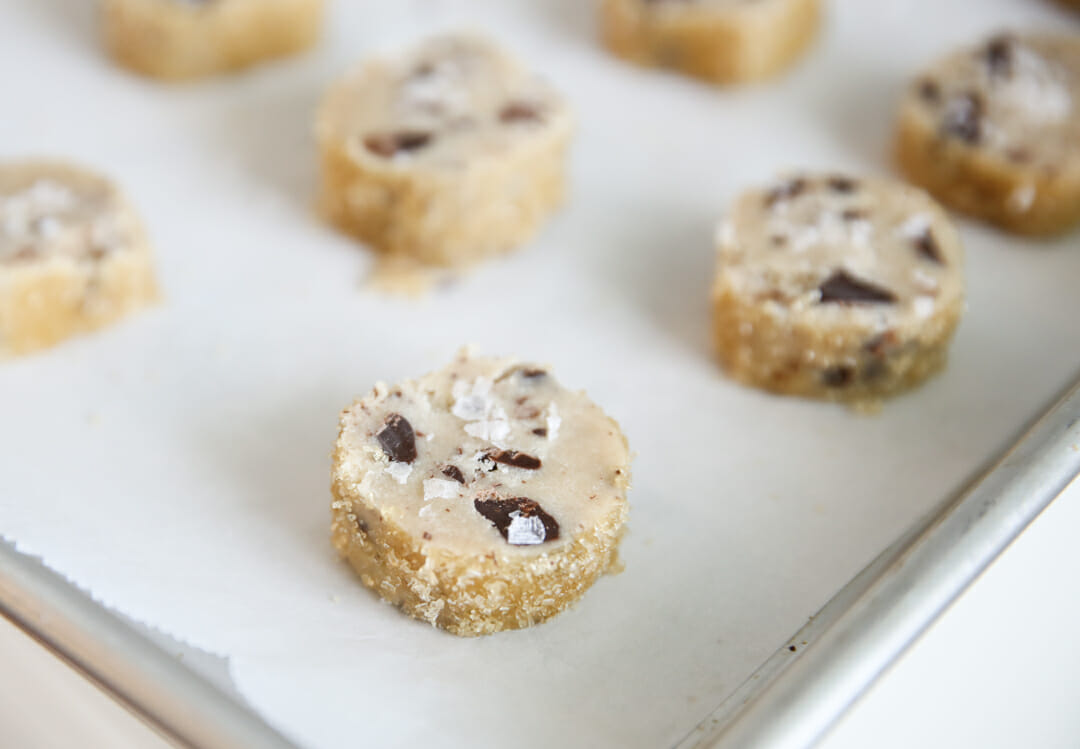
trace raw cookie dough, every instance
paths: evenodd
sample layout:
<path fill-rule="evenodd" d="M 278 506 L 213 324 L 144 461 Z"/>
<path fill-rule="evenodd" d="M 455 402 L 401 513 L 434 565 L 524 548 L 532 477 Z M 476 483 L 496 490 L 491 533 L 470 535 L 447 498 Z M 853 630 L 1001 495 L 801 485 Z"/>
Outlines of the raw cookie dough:
<path fill-rule="evenodd" d="M 102 177 L 69 165 L 53 162 L 0 163 L 0 358 L 45 347 L 75 334 L 96 329 L 150 303 L 156 296 L 150 249 L 138 216 L 113 184 Z"/>
<path fill-rule="evenodd" d="M 309 47 L 317 38 L 322 21 L 323 0 L 103 0 L 103 26 L 107 48 L 119 63 L 138 72 L 165 79 L 188 79 L 242 68 L 266 59 L 288 55 Z"/>
<path fill-rule="evenodd" d="M 1080 222 L 1080 35 L 999 35 L 978 46 L 952 54 L 919 76 L 906 92 L 900 110 L 896 148 L 898 163 L 910 180 L 929 190 L 946 205 L 1024 235 L 1047 235 L 1061 232 Z"/>
<path fill-rule="evenodd" d="M 667 67 L 719 83 L 733 83 L 766 78 L 788 67 L 803 54 L 819 30 L 821 10 L 819 0 L 633 0 L 603 0 L 601 24 L 603 40 L 607 47 L 619 56 L 643 65 Z"/>
<path fill-rule="evenodd" d="M 717 233 L 718 268 L 713 291 L 715 338 L 723 365 L 735 379 L 773 391 L 872 405 L 882 397 L 913 386 L 945 365 L 948 344 L 964 308 L 963 252 L 959 237 L 942 208 L 921 190 L 881 179 L 857 179 L 840 175 L 791 177 L 766 189 L 745 192 Z"/>
<path fill-rule="evenodd" d="M 410 615 L 458 635 L 472 636 L 528 626 L 552 617 L 577 600 L 600 574 L 612 569 L 628 509 L 625 497 L 630 478 L 628 446 L 618 426 L 583 394 L 562 388 L 547 369 L 513 360 L 473 357 L 466 349 L 446 369 L 392 387 L 382 384 L 342 413 L 332 469 L 332 541 L 367 586 Z"/>
<path fill-rule="evenodd" d="M 549 85 L 530 73 L 488 41 L 471 35 L 437 36 L 399 58 L 371 60 L 331 89 L 320 110 L 316 127 L 322 162 L 322 206 L 329 219 L 381 252 L 412 257 L 430 265 L 466 265 L 517 246 L 532 237 L 545 218 L 561 203 L 564 190 L 564 160 L 573 127 L 570 113 L 562 99 Z"/>

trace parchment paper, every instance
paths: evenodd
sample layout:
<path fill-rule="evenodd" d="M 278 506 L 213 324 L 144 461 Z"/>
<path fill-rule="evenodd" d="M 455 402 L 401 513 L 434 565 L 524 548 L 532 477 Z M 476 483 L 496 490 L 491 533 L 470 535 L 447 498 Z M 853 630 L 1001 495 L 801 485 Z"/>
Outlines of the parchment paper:
<path fill-rule="evenodd" d="M 821 43 L 793 73 L 768 85 L 720 90 L 667 74 L 637 70 L 609 57 L 595 44 L 594 7 L 584 0 L 337 0 L 322 45 L 308 56 L 206 83 L 164 86 L 115 69 L 99 52 L 93 4 L 70 0 L 0 0 L 0 156 L 63 155 L 113 174 L 139 205 L 155 241 L 165 298 L 160 307 L 103 332 L 0 367 L 0 532 L 124 613 L 228 660 L 238 689 L 267 719 L 309 747 L 386 746 L 659 747 L 678 740 L 884 546 L 1006 443 L 1080 367 L 1080 239 L 1029 243 L 965 222 L 971 304 L 945 374 L 869 418 L 832 405 L 769 396 L 725 381 L 710 355 L 707 300 L 713 226 L 737 191 L 795 166 L 885 173 L 893 106 L 907 78 L 932 57 L 999 27 L 1078 27 L 1066 12 L 1033 0 L 834 0 Z M 573 610 L 530 630 L 471 640 L 456 638 L 407 619 L 363 589 L 328 546 L 328 459 L 339 410 L 378 379 L 392 381 L 439 367 L 465 342 L 550 363 L 564 384 L 583 388 L 622 424 L 637 455 L 624 573 L 601 580 Z M 566 90 L 579 115 L 570 201 L 536 242 L 419 301 L 388 297 L 362 288 L 371 257 L 318 222 L 311 209 L 316 177 L 311 114 L 326 84 L 365 54 L 409 41 L 430 30 L 461 27 L 488 30 Z"/>

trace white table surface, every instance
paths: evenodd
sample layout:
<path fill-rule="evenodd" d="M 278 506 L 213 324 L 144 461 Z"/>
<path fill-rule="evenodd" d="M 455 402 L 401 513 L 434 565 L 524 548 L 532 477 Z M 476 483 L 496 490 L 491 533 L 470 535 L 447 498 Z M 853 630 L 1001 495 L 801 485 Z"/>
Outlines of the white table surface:
<path fill-rule="evenodd" d="M 1075 539 L 1080 528 L 1080 484 L 1078 480 L 1029 528 L 869 693 L 824 740 L 819 749 L 898 749 L 948 747 L 1075 749 L 1080 740 L 1080 645 L 1074 633 L 1080 617 L 1080 595 L 1076 594 L 1080 557 Z M 4 620 L 0 621 L 0 745 L 31 749 L 58 747 L 159 747 L 165 744 L 141 723 Z"/>

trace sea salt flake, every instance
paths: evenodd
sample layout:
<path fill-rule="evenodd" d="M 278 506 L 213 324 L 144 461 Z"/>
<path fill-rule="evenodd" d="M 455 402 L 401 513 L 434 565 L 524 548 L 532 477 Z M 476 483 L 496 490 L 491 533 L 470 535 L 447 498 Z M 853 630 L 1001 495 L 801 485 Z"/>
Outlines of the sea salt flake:
<path fill-rule="evenodd" d="M 500 447 L 505 447 L 504 441 L 510 436 L 511 428 L 509 421 L 504 418 L 495 418 L 497 419 L 470 422 L 464 426 L 466 433 L 479 439 L 491 442 Z"/>
<path fill-rule="evenodd" d="M 1031 184 L 1026 184 L 1018 187 L 1011 193 L 1008 199 L 1008 206 L 1013 212 L 1020 213 L 1025 213 L 1029 211 L 1035 202 L 1036 194 L 1036 187 Z"/>
<path fill-rule="evenodd" d="M 387 465 L 384 470 L 388 474 L 400 484 L 404 485 L 407 481 L 413 469 L 412 464 L 401 462 L 390 461 Z"/>
<path fill-rule="evenodd" d="M 546 531 L 540 516 L 523 516 L 519 510 L 510 513 L 511 522 L 507 529 L 507 542 L 512 545 L 533 545 L 542 544 L 546 538 Z"/>
<path fill-rule="evenodd" d="M 471 384 L 464 381 L 455 382 L 452 389 L 452 394 L 454 401 L 451 412 L 460 419 L 467 421 L 474 421 L 485 419 L 496 406 L 489 394 L 493 383 L 489 378 L 478 377 Z"/>
<path fill-rule="evenodd" d="M 423 480 L 424 499 L 426 502 L 435 499 L 454 499 L 458 497 L 462 485 L 455 481 L 435 478 Z"/>
<path fill-rule="evenodd" d="M 548 430 L 547 437 L 549 441 L 553 441 L 557 438 L 559 430 L 561 426 L 562 420 L 556 405 L 553 401 L 548 407 L 546 419 L 547 429 Z"/>
<path fill-rule="evenodd" d="M 917 239 L 924 236 L 930 229 L 932 224 L 932 219 L 930 215 L 925 213 L 920 213 L 910 216 L 899 228 L 899 234 L 903 237 L 909 239 Z"/>
<path fill-rule="evenodd" d="M 935 304 L 933 298 L 928 296 L 917 296 L 913 301 L 913 309 L 914 313 L 918 318 L 923 319 L 931 317 L 934 311 Z"/>

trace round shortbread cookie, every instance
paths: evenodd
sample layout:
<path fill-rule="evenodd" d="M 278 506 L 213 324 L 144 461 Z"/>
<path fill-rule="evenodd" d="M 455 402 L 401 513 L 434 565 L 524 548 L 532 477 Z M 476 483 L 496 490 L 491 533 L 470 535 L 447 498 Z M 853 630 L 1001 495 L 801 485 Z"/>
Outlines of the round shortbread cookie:
<path fill-rule="evenodd" d="M 748 191 L 740 197 L 717 233 L 717 271 L 713 292 L 715 338 L 723 365 L 735 379 L 773 391 L 867 404 L 916 384 L 945 364 L 948 344 L 964 308 L 963 250 L 958 236 L 943 209 L 921 190 L 885 180 L 822 175 L 793 177 L 766 189 Z"/>
<path fill-rule="evenodd" d="M 115 59 L 132 70 L 164 79 L 188 79 L 243 68 L 263 60 L 288 55 L 310 47 L 318 36 L 322 20 L 324 0 L 103 0 L 103 24 L 106 46 Z"/>
<path fill-rule="evenodd" d="M 630 479 L 628 446 L 617 424 L 581 393 L 562 388 L 547 369 L 509 359 L 477 358 L 464 351 L 445 369 L 395 386 L 377 385 L 372 393 L 342 412 L 332 471 L 332 541 L 367 586 L 410 615 L 459 635 L 476 635 L 529 626 L 557 614 L 578 599 L 600 574 L 612 569 L 627 513 L 626 493 Z"/>
<path fill-rule="evenodd" d="M 437 36 L 398 58 L 371 60 L 330 90 L 318 115 L 317 132 L 322 161 L 322 206 L 329 219 L 381 252 L 410 257 L 433 265 L 465 265 L 512 248 L 531 238 L 545 218 L 563 201 L 565 153 L 573 130 L 569 109 L 553 89 L 486 40 L 471 36 Z"/>
<path fill-rule="evenodd" d="M 101 176 L 58 162 L 37 161 L 0 164 L 0 356 L 23 353 L 51 345 L 72 335 L 98 328 L 156 299 L 156 291 L 150 249 L 138 216 L 113 184 Z"/>
<path fill-rule="evenodd" d="M 910 180 L 924 187 L 950 207 L 1021 234 L 1040 235 L 1059 233 L 1080 222 L 1080 35 L 1020 35 L 1004 34 L 946 57 L 919 76 L 910 86 L 901 103 L 895 151 L 899 165 Z"/>
<path fill-rule="evenodd" d="M 610 50 L 619 56 L 643 65 L 666 67 L 718 83 L 735 83 L 766 78 L 790 66 L 804 53 L 819 29 L 821 12 L 818 0 L 631 0 L 604 0 L 601 10 L 602 39 Z"/>

